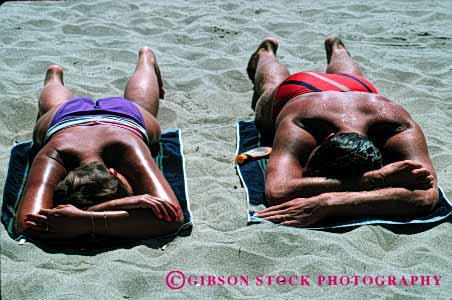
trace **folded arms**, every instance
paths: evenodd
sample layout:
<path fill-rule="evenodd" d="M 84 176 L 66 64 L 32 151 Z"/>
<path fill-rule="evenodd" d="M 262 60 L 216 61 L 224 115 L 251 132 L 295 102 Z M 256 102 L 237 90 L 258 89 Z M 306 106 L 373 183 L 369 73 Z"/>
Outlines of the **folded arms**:
<path fill-rule="evenodd" d="M 90 235 L 117 238 L 146 238 L 164 235 L 174 232 L 179 228 L 183 221 L 182 211 L 173 192 L 164 178 L 159 171 L 148 151 L 131 150 L 128 157 L 130 161 L 126 163 L 127 167 L 119 168 L 127 178 L 131 178 L 131 182 L 134 192 L 141 194 L 128 197 L 107 201 L 90 207 L 78 208 L 72 205 L 62 205 L 54 207 L 53 200 L 53 192 L 56 186 L 67 173 L 65 167 L 60 161 L 53 158 L 48 148 L 35 157 L 24 191 L 24 195 L 18 210 L 16 220 L 16 232 L 38 239 L 57 240 L 67 240 L 86 235 Z"/>
<path fill-rule="evenodd" d="M 294 124 L 281 124 L 276 134 L 273 151 L 269 161 L 266 177 L 266 198 L 270 207 L 256 213 L 256 216 L 275 222 L 293 226 L 305 226 L 314 224 L 328 218 L 348 218 L 381 216 L 386 217 L 401 217 L 422 215 L 431 211 L 438 202 L 437 181 L 435 172 L 428 154 L 426 143 L 422 131 L 418 125 L 413 123 L 411 127 L 389 138 L 382 147 L 384 157 L 391 157 L 393 161 L 388 163 L 380 169 L 368 172 L 359 177 L 337 179 L 322 177 L 303 177 L 303 164 L 308 160 L 309 154 L 316 146 L 316 140 L 306 131 Z"/>

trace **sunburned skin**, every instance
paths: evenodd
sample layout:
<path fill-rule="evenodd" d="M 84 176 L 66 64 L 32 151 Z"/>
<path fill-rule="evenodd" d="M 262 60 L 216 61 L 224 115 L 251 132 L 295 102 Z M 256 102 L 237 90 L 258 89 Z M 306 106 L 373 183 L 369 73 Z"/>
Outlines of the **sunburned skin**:
<path fill-rule="evenodd" d="M 286 104 L 276 120 L 276 129 L 282 120 L 286 122 L 290 119 L 295 124 L 306 130 L 313 135 L 317 143 L 321 143 L 328 135 L 346 132 L 355 132 L 361 135 L 369 137 L 380 149 L 390 137 L 414 126 L 414 122 L 406 111 L 400 106 L 379 95 L 359 92 L 323 92 L 321 93 L 312 93 L 299 96 L 293 99 L 287 104 Z"/>
<path fill-rule="evenodd" d="M 266 177 L 266 196 L 269 207 L 256 213 L 257 216 L 276 223 L 291 226 L 305 226 L 317 223 L 329 218 L 345 218 L 382 216 L 394 218 L 421 215 L 429 213 L 438 202 L 437 179 L 422 130 L 403 107 L 378 94 L 358 91 L 324 91 L 307 93 L 294 97 L 287 102 L 274 120 L 272 111 L 278 87 L 289 75 L 287 69 L 279 63 L 276 54 L 279 44 L 275 38 L 265 38 L 251 57 L 247 69 L 250 79 L 254 84 L 253 105 L 256 112 L 256 124 L 262 135 L 273 138 L 273 150 L 268 163 Z M 381 150 L 383 158 L 383 167 L 366 173 L 358 178 L 348 178 L 346 173 L 339 179 L 321 177 L 308 177 L 303 173 L 309 165 L 309 159 L 317 148 L 327 139 L 337 134 L 351 132 L 367 137 Z M 353 60 L 341 40 L 335 37 L 326 37 L 325 44 L 328 64 L 326 74 L 354 74 L 363 77 L 361 69 Z"/>
<path fill-rule="evenodd" d="M 155 117 L 157 113 L 159 97 L 164 95 L 159 69 L 153 52 L 148 48 L 141 48 L 139 54 L 139 59 L 135 72 L 127 84 L 124 96 L 135 104 L 143 117 L 146 131 L 151 145 L 147 145 L 141 138 L 129 130 L 124 128 L 102 124 L 67 127 L 57 132 L 44 144 L 44 140 L 49 126 L 60 106 L 74 97 L 64 85 L 62 67 L 53 64 L 48 68 L 39 103 L 39 117 L 33 133 L 34 142 L 41 147 L 33 162 L 16 218 L 16 231 L 20 234 L 25 234 L 37 239 L 58 240 L 68 240 L 91 234 L 112 238 L 146 238 L 168 234 L 177 230 L 183 221 L 182 211 L 172 189 L 157 167 L 152 157 L 151 149 L 160 139 L 160 127 Z M 108 168 L 108 172 L 122 182 L 131 196 L 107 201 L 82 210 L 70 205 L 55 206 L 53 202 L 53 191 L 60 181 L 72 170 L 85 163 L 101 162 Z"/>

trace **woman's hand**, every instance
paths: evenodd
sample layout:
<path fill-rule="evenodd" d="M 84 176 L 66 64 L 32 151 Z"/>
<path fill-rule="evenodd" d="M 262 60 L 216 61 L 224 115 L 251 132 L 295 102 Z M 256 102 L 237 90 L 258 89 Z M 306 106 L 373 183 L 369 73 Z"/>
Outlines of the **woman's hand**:
<path fill-rule="evenodd" d="M 181 210 L 176 208 L 172 203 L 167 200 L 146 194 L 143 195 L 133 196 L 130 203 L 131 208 L 150 208 L 154 213 L 158 219 L 164 220 L 168 222 L 183 221 L 183 216 Z"/>
<path fill-rule="evenodd" d="M 72 205 L 66 204 L 68 205 L 60 205 L 51 209 L 42 209 L 37 213 L 27 213 L 24 224 L 29 228 L 41 232 L 48 232 L 49 234 L 55 234 L 62 237 L 69 238 L 74 238 L 91 232 L 92 230 L 91 217 L 89 213 L 81 210 Z"/>
<path fill-rule="evenodd" d="M 273 206 L 262 210 L 255 213 L 255 216 L 259 217 L 271 222 L 294 227 L 308 226 L 319 222 L 325 219 L 328 214 L 326 203 L 322 197 L 316 196 L 317 197 L 305 198 L 298 198 L 279 205 Z"/>

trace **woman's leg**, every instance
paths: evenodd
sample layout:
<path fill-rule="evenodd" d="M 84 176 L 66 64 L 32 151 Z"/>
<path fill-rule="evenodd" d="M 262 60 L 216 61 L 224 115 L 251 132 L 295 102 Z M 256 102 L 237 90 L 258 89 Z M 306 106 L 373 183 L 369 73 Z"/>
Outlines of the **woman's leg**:
<path fill-rule="evenodd" d="M 73 98 L 73 96 L 71 92 L 68 88 L 64 86 L 63 77 L 63 68 L 58 65 L 50 65 L 47 70 L 45 79 L 44 83 L 44 87 L 39 98 L 39 108 L 38 119 L 44 114 L 51 109 Z"/>
<path fill-rule="evenodd" d="M 124 96 L 127 99 L 134 102 L 142 107 L 156 117 L 158 112 L 159 104 L 159 98 L 163 99 L 164 95 L 163 85 L 158 65 L 154 53 L 150 48 L 145 47 L 140 49 L 139 54 L 139 59 L 134 74 L 129 79 L 125 89 Z"/>

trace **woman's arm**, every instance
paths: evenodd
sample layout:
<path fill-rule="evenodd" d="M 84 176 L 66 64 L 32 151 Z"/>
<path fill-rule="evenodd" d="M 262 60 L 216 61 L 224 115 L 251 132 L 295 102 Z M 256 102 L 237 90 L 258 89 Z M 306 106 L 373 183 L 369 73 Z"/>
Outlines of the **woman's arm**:
<path fill-rule="evenodd" d="M 170 203 L 177 211 L 181 216 L 182 212 L 179 203 L 171 187 L 163 175 L 158 168 L 148 148 L 143 142 L 130 144 L 121 151 L 121 159 L 116 162 L 114 168 L 125 177 L 132 187 L 134 195 L 147 195 Z"/>
<path fill-rule="evenodd" d="M 23 196 L 16 215 L 16 232 L 19 234 L 29 234 L 33 235 L 36 232 L 28 232 L 29 225 L 25 224 L 26 215 L 30 213 L 38 213 L 41 209 L 52 208 L 53 206 L 53 193 L 56 186 L 66 174 L 66 170 L 62 163 L 58 159 L 56 152 L 51 149 L 45 147 L 37 154 L 31 166 L 31 167 L 24 190 Z"/>
<path fill-rule="evenodd" d="M 169 184 L 155 163 L 147 146 L 143 143 L 137 143 L 133 140 L 119 148 L 115 148 L 106 156 L 111 158 L 106 163 L 113 167 L 125 177 L 132 187 L 134 196 L 111 200 L 81 210 L 70 205 L 70 209 L 63 205 L 53 209 L 44 209 L 37 213 L 29 215 L 29 219 L 36 223 L 35 229 L 40 230 L 42 235 L 46 235 L 50 239 L 70 239 L 73 235 L 74 224 L 78 222 L 84 234 L 93 233 L 97 236 L 124 238 L 147 238 L 159 236 L 175 232 L 183 222 L 183 213 L 178 201 Z M 67 228 L 66 233 L 62 232 L 62 228 Z M 48 228 L 49 232 L 45 232 Z"/>
<path fill-rule="evenodd" d="M 166 222 L 153 217 L 151 209 L 133 209 L 118 211 L 86 211 L 79 209 L 72 205 L 61 205 L 51 209 L 42 209 L 37 213 L 27 213 L 25 222 L 34 233 L 34 237 L 46 240 L 70 240 L 83 235 L 95 237 L 110 237 L 126 239 L 138 239 L 151 238 L 173 233 L 180 227 L 181 222 Z"/>
<path fill-rule="evenodd" d="M 87 208 L 86 210 L 94 212 L 115 211 L 121 210 L 142 209 L 151 209 L 157 218 L 169 222 L 176 221 L 180 222 L 183 221 L 183 216 L 182 211 L 177 209 L 172 203 L 163 199 L 144 194 L 145 195 L 139 195 L 116 199 L 104 202 Z"/>

